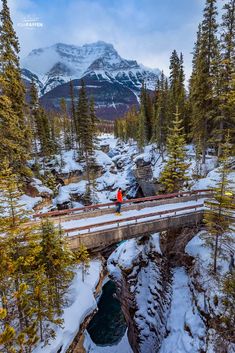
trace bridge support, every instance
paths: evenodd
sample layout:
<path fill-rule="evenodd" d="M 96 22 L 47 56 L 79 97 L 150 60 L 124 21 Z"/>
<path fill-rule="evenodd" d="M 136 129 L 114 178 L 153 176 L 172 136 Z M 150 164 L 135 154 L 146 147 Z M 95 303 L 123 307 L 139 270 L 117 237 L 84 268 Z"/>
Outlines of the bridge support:
<path fill-rule="evenodd" d="M 174 229 L 178 229 L 186 227 L 193 227 L 202 224 L 204 211 L 202 210 L 200 211 L 192 212 L 180 215 L 155 219 L 144 222 L 139 222 L 121 226 L 115 228 L 107 229 L 102 230 L 89 233 L 82 233 L 74 236 L 68 237 L 68 241 L 71 249 L 76 250 L 83 243 L 87 248 L 89 250 L 93 252 L 98 251 L 110 245 L 126 240 L 148 234 Z"/>

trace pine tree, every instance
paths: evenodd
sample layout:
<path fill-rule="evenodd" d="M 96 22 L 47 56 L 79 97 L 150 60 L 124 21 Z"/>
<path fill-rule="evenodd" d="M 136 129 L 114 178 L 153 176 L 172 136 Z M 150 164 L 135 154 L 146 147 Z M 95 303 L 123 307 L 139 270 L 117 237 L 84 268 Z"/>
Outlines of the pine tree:
<path fill-rule="evenodd" d="M 72 265 L 74 261 L 72 253 L 69 251 L 61 229 L 56 229 L 48 222 L 44 223 L 41 230 L 29 221 L 29 215 L 20 201 L 21 194 L 19 190 L 19 183 L 17 175 L 13 173 L 8 162 L 4 159 L 0 179 L 0 203 L 1 207 L 0 218 L 0 256 L 1 260 L 0 277 L 0 348 L 3 353 L 14 352 L 30 353 L 39 339 L 37 332 L 45 343 L 55 336 L 54 325 L 62 325 L 62 321 L 58 316 L 63 312 L 63 305 L 67 302 L 66 293 L 71 280 L 73 276 Z"/>
<path fill-rule="evenodd" d="M 190 125 L 188 112 L 187 107 L 186 93 L 185 84 L 184 62 L 183 54 L 181 53 L 180 53 L 179 62 L 179 88 L 178 99 L 179 113 L 180 113 L 183 120 L 184 133 L 185 132 L 186 134 L 186 138 L 190 130 Z"/>
<path fill-rule="evenodd" d="M 227 339 L 231 341 L 234 341 L 234 337 L 235 317 L 235 271 L 234 273 L 227 275 L 223 281 L 222 288 L 223 292 L 223 296 L 222 300 L 225 310 L 223 314 L 221 315 L 220 320 L 222 325 L 223 335 Z"/>
<path fill-rule="evenodd" d="M 63 145 L 66 150 L 68 150 L 72 148 L 72 129 L 71 122 L 68 115 L 66 102 L 64 98 L 62 98 L 60 102 L 60 107 L 62 122 L 62 127 L 63 141 Z"/>
<path fill-rule="evenodd" d="M 36 325 L 29 302 L 28 283 L 32 278 L 32 267 L 35 263 L 40 250 L 38 243 L 38 238 L 37 227 L 33 226 L 28 223 L 29 218 L 27 213 L 20 201 L 19 181 L 16 174 L 14 174 L 6 159 L 2 163 L 2 171 L 0 175 L 0 203 L 4 205 L 4 210 L 0 215 L 0 250 L 1 260 L 0 283 L 0 302 L 2 306 L 1 310 L 5 313 L 1 323 L 1 327 L 0 340 L 5 351 L 8 352 L 8 336 L 12 337 L 11 346 L 12 350 L 23 345 L 29 350 L 37 342 Z"/>
<path fill-rule="evenodd" d="M 82 243 L 76 253 L 76 257 L 77 261 L 80 265 L 82 270 L 82 280 L 84 283 L 85 278 L 85 274 L 88 272 L 90 259 L 89 256 L 89 254 L 86 247 L 85 247 Z"/>
<path fill-rule="evenodd" d="M 69 285 L 73 277 L 72 264 L 73 266 L 73 255 L 68 248 L 64 235 L 61 228 L 56 229 L 52 223 L 47 220 L 41 224 L 41 237 L 42 239 L 40 244 L 42 249 L 40 255 L 40 262 L 41 266 L 44 266 L 45 274 L 49 283 L 48 292 L 51 298 L 51 305 L 55 308 L 58 315 L 62 313 L 62 308 L 66 300 L 65 295 L 67 291 Z"/>
<path fill-rule="evenodd" d="M 37 137 L 38 139 L 37 132 L 37 128 L 36 117 L 39 106 L 38 94 L 35 82 L 32 80 L 30 88 L 30 101 L 29 105 L 30 109 L 31 125 L 31 129 L 33 137 L 33 151 L 35 155 L 35 160 L 36 162 L 38 151 L 38 144 Z"/>
<path fill-rule="evenodd" d="M 191 79 L 190 92 L 190 97 L 192 109 L 192 133 L 195 141 L 200 138 L 202 149 L 202 163 L 205 164 L 206 152 L 208 144 L 208 140 L 213 127 L 213 122 L 217 114 L 218 109 L 215 98 L 215 87 L 217 83 L 218 51 L 219 53 L 217 34 L 217 29 L 218 25 L 216 19 L 217 13 L 216 0 L 206 0 L 206 5 L 204 11 L 204 16 L 197 39 L 196 47 L 194 51 L 193 68 L 193 74 Z"/>
<path fill-rule="evenodd" d="M 152 142 L 156 142 L 162 156 L 163 158 L 163 153 L 165 148 L 166 140 L 168 129 L 169 121 L 168 116 L 169 114 L 168 99 L 169 94 L 168 89 L 168 82 L 163 72 L 162 71 L 155 94 L 154 106 L 153 111 L 153 133 Z"/>
<path fill-rule="evenodd" d="M 216 129 L 218 133 L 218 144 L 219 142 L 218 155 L 222 154 L 221 153 L 222 143 L 224 143 L 225 137 L 224 132 L 228 129 L 234 129 L 235 119 L 235 111 L 234 104 L 231 100 L 231 96 L 235 96 L 235 89 L 232 84 L 235 73 L 235 0 L 230 0 L 224 5 L 223 10 L 221 29 L 222 29 L 222 33 L 220 41 L 221 50 L 221 54 L 219 72 L 219 76 L 220 90 L 218 100 L 219 98 L 219 112 L 216 123 Z M 231 134 L 235 137 L 235 131 Z"/>
<path fill-rule="evenodd" d="M 169 193 L 181 191 L 184 183 L 189 181 L 189 177 L 187 175 L 187 170 L 189 166 L 185 161 L 186 157 L 185 140 L 183 132 L 182 121 L 179 117 L 178 108 L 176 108 L 175 118 L 173 122 L 173 126 L 170 130 L 169 134 L 167 138 L 167 143 L 166 147 L 168 159 L 165 166 L 160 178 L 160 183 L 164 186 L 164 191 Z"/>
<path fill-rule="evenodd" d="M 142 104 L 140 110 L 138 117 L 138 127 L 137 140 L 138 146 L 140 150 L 141 151 L 142 151 L 144 146 L 145 146 L 147 140 L 146 133 L 146 129 L 145 114 L 144 107 Z"/>
<path fill-rule="evenodd" d="M 72 147 L 74 144 L 74 140 L 75 140 L 77 144 L 79 141 L 79 128 L 77 118 L 76 107 L 74 93 L 74 86 L 72 81 L 70 79 L 70 96 L 71 106 L 70 110 L 71 114 L 71 119 L 72 125 L 71 123 L 72 129 L 72 136 L 73 140 L 72 143 Z"/>
<path fill-rule="evenodd" d="M 177 52 L 175 49 L 172 53 L 170 60 L 170 67 L 169 84 L 170 96 L 173 113 L 175 110 L 175 108 L 178 104 L 179 106 L 179 94 L 180 86 L 179 88 L 180 68 L 180 60 Z"/>
<path fill-rule="evenodd" d="M 126 115 L 126 139 L 129 140 L 137 140 L 137 129 L 132 128 L 135 127 L 138 125 L 138 114 L 136 110 L 136 108 L 135 106 L 130 109 L 130 110 Z"/>
<path fill-rule="evenodd" d="M 215 274 L 217 270 L 217 265 L 218 257 L 220 254 L 222 244 L 230 240 L 226 235 L 231 232 L 232 228 L 232 223 L 229 210 L 234 203 L 230 189 L 231 185 L 231 180 L 229 180 L 229 159 L 231 148 L 229 141 L 229 137 L 227 137 L 227 140 L 223 147 L 223 153 L 220 159 L 220 166 L 218 171 L 219 179 L 213 189 L 214 192 L 210 210 L 206 212 L 204 221 L 209 234 L 208 243 L 213 249 L 213 270 Z"/>
<path fill-rule="evenodd" d="M 44 344 L 48 344 L 50 339 L 55 338 L 55 331 L 53 328 L 54 325 L 58 326 L 62 326 L 63 320 L 57 316 L 62 313 L 62 309 L 58 311 L 54 306 L 53 298 L 54 300 L 53 292 L 50 291 L 50 282 L 48 278 L 46 272 L 45 267 L 46 266 L 42 265 L 37 267 L 37 272 L 35 273 L 33 286 L 31 289 L 31 295 L 30 299 L 32 307 L 32 312 L 36 320 L 41 342 L 44 342 Z"/>
<path fill-rule="evenodd" d="M 40 106 L 38 96 L 37 89 L 35 85 L 34 80 L 31 84 L 30 95 L 30 100 L 31 120 L 32 118 L 31 125 L 33 128 L 34 141 L 35 149 L 35 153 L 39 153 L 38 143 L 39 141 L 40 153 L 44 156 L 50 156 L 55 150 L 55 144 L 52 137 L 49 120 L 48 115 L 42 107 Z"/>
<path fill-rule="evenodd" d="M 12 105 L 10 100 L 7 96 L 3 95 L 0 98 L 0 151 L 0 158 L 1 162 L 7 155 L 8 160 L 15 171 L 25 175 L 31 176 L 29 169 L 25 167 L 25 149 L 23 145 L 19 143 L 19 139 L 23 138 L 23 134 L 19 127 L 18 122 L 18 118 L 14 111 L 13 112 Z M 2 169 L 2 164 L 0 164 L 0 169 Z"/>
<path fill-rule="evenodd" d="M 97 144 L 97 124 L 99 121 L 98 117 L 97 119 L 95 108 L 95 104 L 94 97 L 91 97 L 89 104 L 89 118 L 91 126 L 91 129 L 90 136 L 91 134 L 92 144 L 91 148 L 92 154 Z"/>
<path fill-rule="evenodd" d="M 185 109 L 185 94 L 186 96 L 184 82 L 185 81 L 183 57 L 182 53 L 181 52 L 179 57 L 178 54 L 175 49 L 171 56 L 170 61 L 170 65 L 169 88 L 169 115 L 172 117 L 175 111 L 175 107 L 178 106 L 180 115 L 182 117 L 183 121 L 183 126 L 185 131 L 189 128 L 186 124 Z"/>
<path fill-rule="evenodd" d="M 95 115 L 94 102 L 91 101 L 89 104 L 86 92 L 86 88 L 83 79 L 81 82 L 81 88 L 79 92 L 79 98 L 77 114 L 80 128 L 79 137 L 80 145 L 80 149 L 82 154 L 85 158 L 87 177 L 88 183 L 90 184 L 91 167 L 94 163 L 93 155 L 94 153 L 96 137 L 96 125 L 97 119 Z"/>
<path fill-rule="evenodd" d="M 30 132 L 24 114 L 24 108 L 25 92 L 23 83 L 21 79 L 21 74 L 19 62 L 19 47 L 18 40 L 11 21 L 10 12 L 7 4 L 7 0 L 2 0 L 2 10 L 0 13 L 0 88 L 2 96 L 2 102 L 4 99 L 5 108 L 9 108 L 3 111 L 0 108 L 0 114 L 4 116 L 9 115 L 14 111 L 14 127 L 17 128 L 13 131 L 10 131 L 10 135 L 17 135 L 17 139 L 13 142 L 19 146 L 19 155 L 14 160 L 13 166 L 15 171 L 17 171 L 23 174 L 27 174 L 28 170 L 26 167 L 26 162 L 30 145 Z"/>

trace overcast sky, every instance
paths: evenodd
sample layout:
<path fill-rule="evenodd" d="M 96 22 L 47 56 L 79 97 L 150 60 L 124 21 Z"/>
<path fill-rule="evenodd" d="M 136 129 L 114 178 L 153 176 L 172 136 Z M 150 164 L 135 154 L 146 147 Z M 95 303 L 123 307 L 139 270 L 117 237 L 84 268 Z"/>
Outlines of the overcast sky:
<path fill-rule="evenodd" d="M 16 30 L 20 40 L 22 58 L 33 49 L 51 45 L 58 42 L 79 45 L 90 43 L 100 40 L 106 41 L 113 44 L 121 56 L 127 59 L 135 59 L 140 63 L 153 68 L 161 68 L 168 74 L 169 57 L 173 49 L 184 52 L 186 73 L 188 77 L 191 67 L 191 54 L 196 34 L 198 24 L 201 20 L 205 0 L 50 0 L 8 0 Z M 26 22 L 37 21 L 40 27 L 28 28 Z"/>

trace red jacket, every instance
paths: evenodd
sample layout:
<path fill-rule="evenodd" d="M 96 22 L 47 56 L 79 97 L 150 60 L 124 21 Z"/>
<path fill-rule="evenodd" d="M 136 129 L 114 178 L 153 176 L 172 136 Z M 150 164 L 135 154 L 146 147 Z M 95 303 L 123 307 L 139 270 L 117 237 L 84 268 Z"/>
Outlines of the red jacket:
<path fill-rule="evenodd" d="M 122 193 L 120 190 L 118 190 L 117 195 L 117 202 L 123 202 L 123 198 Z"/>

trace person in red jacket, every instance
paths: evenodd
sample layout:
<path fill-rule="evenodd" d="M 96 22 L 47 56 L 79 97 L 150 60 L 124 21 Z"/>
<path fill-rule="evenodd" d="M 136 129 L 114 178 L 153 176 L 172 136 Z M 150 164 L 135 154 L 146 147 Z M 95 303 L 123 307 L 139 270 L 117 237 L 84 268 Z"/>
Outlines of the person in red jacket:
<path fill-rule="evenodd" d="M 121 207 L 123 200 L 122 190 L 120 187 L 117 192 L 117 201 L 116 206 L 117 204 L 116 211 L 117 215 L 120 215 Z"/>

